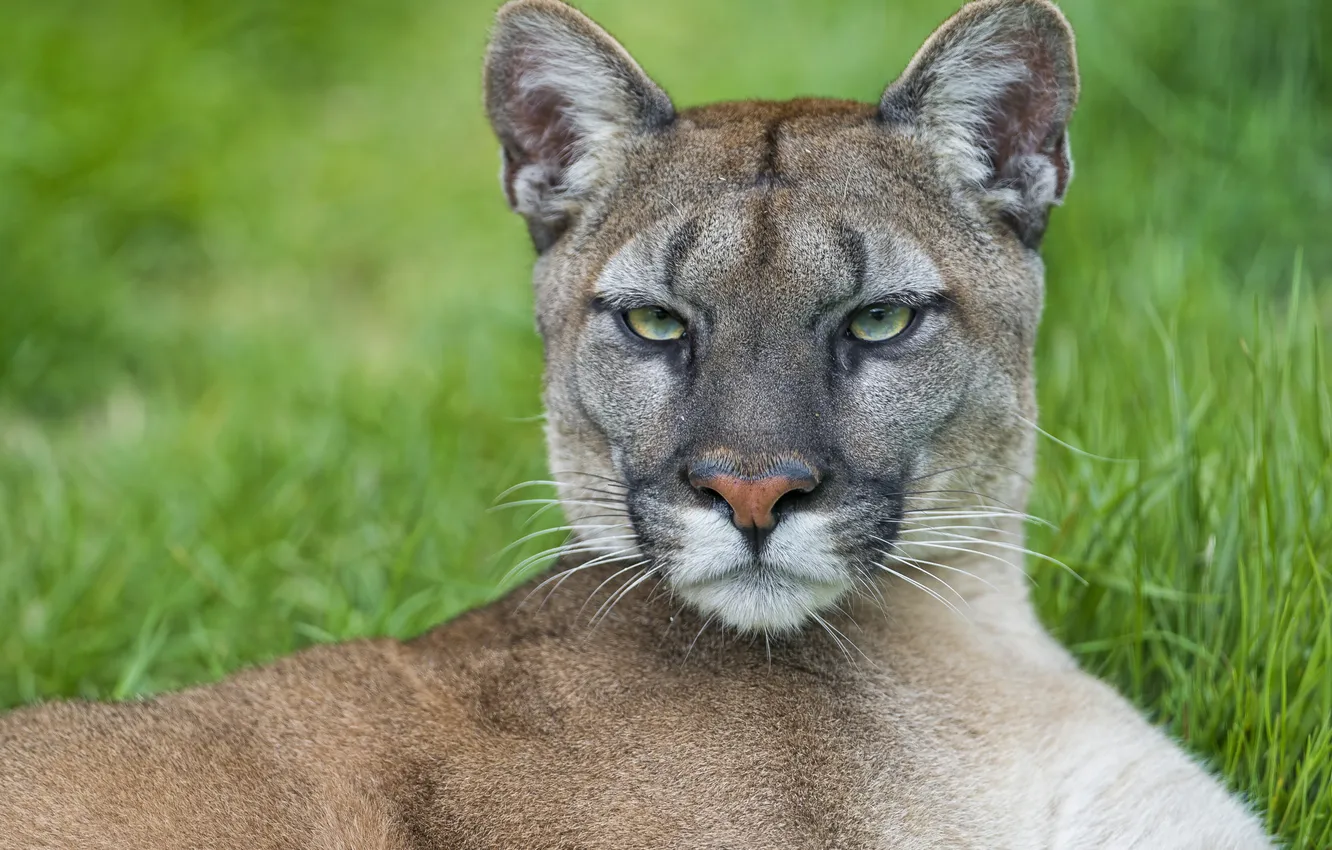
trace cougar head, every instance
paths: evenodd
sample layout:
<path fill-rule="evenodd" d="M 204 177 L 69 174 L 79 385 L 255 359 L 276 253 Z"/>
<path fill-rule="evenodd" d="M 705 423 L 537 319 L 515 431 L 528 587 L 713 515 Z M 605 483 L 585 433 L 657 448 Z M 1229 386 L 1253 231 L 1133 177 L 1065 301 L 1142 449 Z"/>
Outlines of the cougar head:
<path fill-rule="evenodd" d="M 566 513 L 584 545 L 607 561 L 653 570 L 680 598 L 739 630 L 790 630 L 873 578 L 912 515 L 1024 502 L 1034 410 L 1032 354 L 1042 298 L 1043 266 L 1037 251 L 1051 206 L 1062 200 L 1072 172 L 1065 129 L 1078 92 L 1072 33 L 1061 14 L 1045 0 L 979 0 L 941 25 L 875 104 L 827 100 L 723 103 L 680 111 L 616 41 L 589 19 L 558 0 L 514 0 L 500 10 L 486 61 L 486 109 L 502 145 L 502 185 L 510 206 L 524 217 L 538 253 L 534 275 L 537 324 L 545 345 L 549 452 Z"/>

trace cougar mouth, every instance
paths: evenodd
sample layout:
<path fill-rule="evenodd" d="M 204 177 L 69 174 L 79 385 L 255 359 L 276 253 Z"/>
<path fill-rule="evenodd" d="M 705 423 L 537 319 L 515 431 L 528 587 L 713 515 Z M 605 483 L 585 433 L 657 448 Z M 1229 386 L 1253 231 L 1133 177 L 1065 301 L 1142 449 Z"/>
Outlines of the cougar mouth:
<path fill-rule="evenodd" d="M 756 550 L 728 517 L 715 510 L 688 508 L 676 511 L 672 540 L 655 545 L 668 584 L 679 597 L 701 612 L 743 632 L 780 632 L 798 628 L 850 592 L 862 580 L 860 564 L 837 545 L 839 536 L 832 517 L 810 511 L 787 516 L 772 529 L 762 547 Z"/>
<path fill-rule="evenodd" d="M 679 600 L 716 622 L 743 633 L 780 633 L 800 629 L 852 593 L 867 590 L 897 550 L 904 509 L 900 476 L 857 479 L 845 474 L 826 476 L 824 490 L 800 493 L 794 501 L 778 504 L 760 543 L 756 546 L 745 515 L 727 501 L 700 493 L 697 487 L 684 488 L 667 476 L 623 476 L 625 492 L 622 503 L 640 558 Z"/>
<path fill-rule="evenodd" d="M 757 572 L 737 575 L 733 577 L 690 584 L 673 585 L 677 594 L 706 616 L 714 617 L 739 631 L 747 633 L 779 633 L 797 629 L 842 598 L 851 588 L 851 583 L 846 581 L 817 583 L 795 580 L 779 574 Z"/>

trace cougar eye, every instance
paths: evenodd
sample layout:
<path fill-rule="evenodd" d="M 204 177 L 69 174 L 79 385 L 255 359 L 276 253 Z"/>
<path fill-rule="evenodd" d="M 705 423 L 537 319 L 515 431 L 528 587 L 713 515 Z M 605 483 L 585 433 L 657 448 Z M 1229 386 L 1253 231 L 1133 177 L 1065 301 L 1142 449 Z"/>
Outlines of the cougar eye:
<path fill-rule="evenodd" d="M 648 306 L 628 310 L 623 314 L 625 322 L 634 333 L 647 340 L 663 342 L 677 340 L 685 335 L 685 324 L 671 312 L 659 306 Z"/>
<path fill-rule="evenodd" d="M 867 342 L 884 342 L 900 335 L 911 325 L 916 313 L 914 309 L 904 305 L 880 304 L 867 307 L 853 315 L 848 327 L 848 333 L 855 338 Z"/>

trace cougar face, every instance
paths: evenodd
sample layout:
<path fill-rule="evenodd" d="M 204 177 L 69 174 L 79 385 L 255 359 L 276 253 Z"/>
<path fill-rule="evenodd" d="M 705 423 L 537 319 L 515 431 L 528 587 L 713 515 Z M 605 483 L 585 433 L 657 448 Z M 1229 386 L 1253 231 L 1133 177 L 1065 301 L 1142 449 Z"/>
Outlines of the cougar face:
<path fill-rule="evenodd" d="M 908 529 L 927 523 L 975 526 L 989 506 L 1021 503 L 1031 452 L 1026 421 L 1035 417 L 1030 359 L 1041 305 L 1043 270 L 1037 251 L 1050 206 L 1061 200 L 1071 173 L 1065 131 L 1077 88 L 1070 30 L 1055 8 L 1043 2 L 976 2 L 940 29 L 876 105 L 824 100 L 722 104 L 677 112 L 666 95 L 602 29 L 556 0 L 518 0 L 502 9 L 487 61 L 487 108 L 503 147 L 503 185 L 510 204 L 525 217 L 539 254 L 535 274 L 537 317 L 547 356 L 548 439 L 565 509 L 586 548 L 645 577 L 658 576 L 684 601 L 740 630 L 782 631 L 798 626 L 889 569 L 910 580 Z"/>

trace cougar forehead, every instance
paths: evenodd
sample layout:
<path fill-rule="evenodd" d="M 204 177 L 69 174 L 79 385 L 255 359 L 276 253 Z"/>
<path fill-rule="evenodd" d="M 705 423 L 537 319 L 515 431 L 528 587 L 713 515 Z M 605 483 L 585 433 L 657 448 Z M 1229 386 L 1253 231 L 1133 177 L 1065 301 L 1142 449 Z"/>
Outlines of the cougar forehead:
<path fill-rule="evenodd" d="M 772 262 L 776 255 L 824 269 L 799 277 L 800 297 L 834 299 L 866 272 L 879 283 L 889 279 L 888 269 L 858 269 L 856 263 L 899 264 L 897 280 L 940 292 L 961 305 L 1000 307 L 991 317 L 1020 344 L 1031 342 L 1040 305 L 1040 257 L 994 235 L 984 210 L 952 189 L 927 151 L 909 132 L 885 127 L 871 106 L 854 102 L 810 98 L 784 102 L 719 103 L 685 110 L 669 129 L 637 141 L 627 152 L 618 181 L 584 207 L 585 217 L 559 246 L 541 259 L 535 279 L 541 320 L 563 312 L 580 312 L 585 301 L 622 283 L 646 289 L 677 273 L 681 255 L 687 253 L 700 272 L 696 289 L 709 288 L 717 297 L 738 294 L 764 299 L 769 306 L 796 294 L 771 277 L 761 281 L 726 272 L 736 258 Z M 975 333 L 992 333 L 967 310 L 958 315 Z"/>

